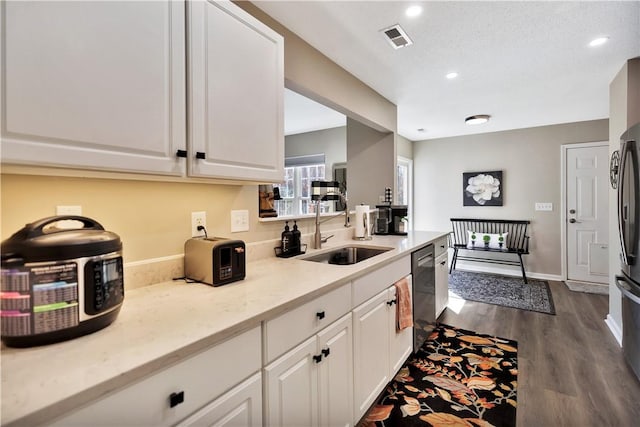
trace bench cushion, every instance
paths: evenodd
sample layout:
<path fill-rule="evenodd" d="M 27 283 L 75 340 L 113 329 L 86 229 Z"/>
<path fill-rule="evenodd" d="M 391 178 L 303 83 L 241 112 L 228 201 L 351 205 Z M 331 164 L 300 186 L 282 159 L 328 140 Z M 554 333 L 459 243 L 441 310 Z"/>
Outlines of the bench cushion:
<path fill-rule="evenodd" d="M 504 250 L 508 250 L 506 243 L 507 239 L 508 232 L 504 233 L 493 234 L 489 233 L 483 233 L 467 230 L 468 237 L 467 240 L 467 248 L 471 249 L 478 248 L 484 248 L 488 246 L 485 245 L 486 237 L 484 236 L 489 236 L 489 243 L 488 247 L 493 249 Z"/>

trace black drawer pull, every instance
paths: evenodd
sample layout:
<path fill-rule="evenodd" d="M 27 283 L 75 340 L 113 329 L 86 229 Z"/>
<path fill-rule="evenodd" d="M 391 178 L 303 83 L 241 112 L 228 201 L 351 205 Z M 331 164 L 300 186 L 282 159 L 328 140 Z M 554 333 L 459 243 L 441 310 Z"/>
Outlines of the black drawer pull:
<path fill-rule="evenodd" d="M 172 393 L 169 400 L 170 402 L 170 407 L 172 408 L 184 402 L 184 391 L 181 391 L 177 393 Z"/>
<path fill-rule="evenodd" d="M 317 312 L 316 315 L 319 321 L 320 320 L 321 320 L 325 318 L 325 312 L 323 311 L 319 312 Z"/>
<path fill-rule="evenodd" d="M 315 362 L 316 363 L 320 363 L 322 359 L 322 355 L 315 355 L 314 354 L 313 359 Z"/>
<path fill-rule="evenodd" d="M 187 156 L 187 151 L 185 150 L 178 149 L 176 153 L 176 156 L 182 158 L 186 158 Z"/>
<path fill-rule="evenodd" d="M 329 356 L 330 352 L 330 350 L 331 349 L 327 348 L 322 350 L 321 351 L 325 358 Z"/>
<path fill-rule="evenodd" d="M 206 153 L 202 152 L 196 152 L 196 159 L 205 159 L 206 157 Z"/>
<path fill-rule="evenodd" d="M 387 305 L 391 306 L 397 302 L 397 300 L 395 299 L 392 300 L 387 302 Z"/>
<path fill-rule="evenodd" d="M 443 261 L 439 264 L 442 265 L 444 266 L 446 263 L 446 261 Z"/>

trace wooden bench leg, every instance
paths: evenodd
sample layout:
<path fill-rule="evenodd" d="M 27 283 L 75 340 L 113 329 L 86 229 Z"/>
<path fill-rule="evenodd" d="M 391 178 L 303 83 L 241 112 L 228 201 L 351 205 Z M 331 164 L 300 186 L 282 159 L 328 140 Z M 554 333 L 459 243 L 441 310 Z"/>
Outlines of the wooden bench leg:
<path fill-rule="evenodd" d="M 524 267 L 523 263 L 522 256 L 519 252 L 518 255 L 520 263 L 522 274 L 524 281 L 525 285 L 526 284 L 528 283 Z"/>
<path fill-rule="evenodd" d="M 454 248 L 454 252 L 452 261 L 450 267 L 449 273 L 450 275 L 455 268 L 455 265 L 457 260 L 458 250 L 458 248 Z"/>

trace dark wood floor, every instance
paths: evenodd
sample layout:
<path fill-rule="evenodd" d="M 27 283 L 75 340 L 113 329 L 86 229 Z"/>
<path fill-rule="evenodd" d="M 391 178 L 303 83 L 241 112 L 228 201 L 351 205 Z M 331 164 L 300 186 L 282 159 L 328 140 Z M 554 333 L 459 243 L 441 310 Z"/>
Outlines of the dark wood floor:
<path fill-rule="evenodd" d="M 516 340 L 519 348 L 518 361 L 518 394 L 517 423 L 519 427 L 532 426 L 640 426 L 640 383 L 624 360 L 621 349 L 603 321 L 608 313 L 608 296 L 572 292 L 561 282 L 550 282 L 556 312 L 556 316 L 474 302 L 466 301 L 458 314 L 448 307 L 440 318 L 440 322 L 466 329 Z"/>

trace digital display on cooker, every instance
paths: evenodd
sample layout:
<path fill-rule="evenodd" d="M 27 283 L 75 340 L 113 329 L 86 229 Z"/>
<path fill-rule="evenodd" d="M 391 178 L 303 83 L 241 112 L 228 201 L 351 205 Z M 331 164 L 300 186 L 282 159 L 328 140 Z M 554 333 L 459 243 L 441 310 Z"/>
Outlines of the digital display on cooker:
<path fill-rule="evenodd" d="M 88 261 L 85 265 L 85 313 L 92 315 L 100 313 L 120 303 L 124 298 L 123 267 L 122 257 L 116 257 L 114 258 Z"/>

